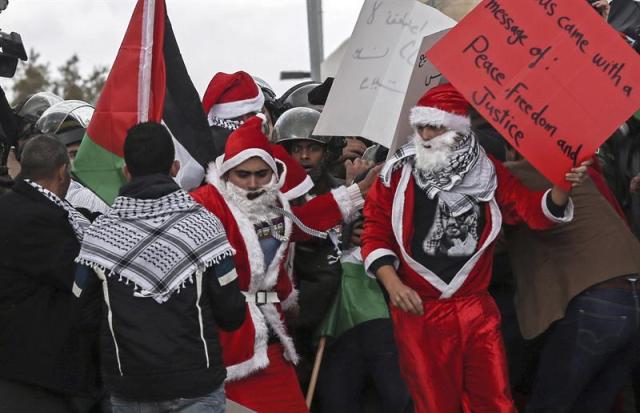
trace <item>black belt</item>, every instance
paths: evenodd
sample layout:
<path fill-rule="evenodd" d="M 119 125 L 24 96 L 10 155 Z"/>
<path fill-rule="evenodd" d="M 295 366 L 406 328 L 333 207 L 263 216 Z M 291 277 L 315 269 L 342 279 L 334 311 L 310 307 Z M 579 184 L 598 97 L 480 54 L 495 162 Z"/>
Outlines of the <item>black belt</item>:
<path fill-rule="evenodd" d="M 258 306 L 266 304 L 272 304 L 279 303 L 280 301 L 276 292 L 270 291 L 259 290 L 254 293 L 242 292 L 245 296 L 246 302 L 250 303 L 254 303 Z"/>

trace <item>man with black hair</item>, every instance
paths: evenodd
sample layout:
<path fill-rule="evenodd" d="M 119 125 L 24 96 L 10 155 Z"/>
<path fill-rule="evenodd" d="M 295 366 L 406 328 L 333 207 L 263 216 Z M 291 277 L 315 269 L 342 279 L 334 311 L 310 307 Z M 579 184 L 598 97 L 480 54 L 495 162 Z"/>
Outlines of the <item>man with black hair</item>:
<path fill-rule="evenodd" d="M 92 335 L 81 327 L 81 313 L 85 311 L 75 299 L 72 293 L 75 266 L 74 259 L 77 255 L 83 235 L 89 222 L 64 199 L 70 181 L 68 156 L 65 147 L 53 136 L 41 135 L 33 138 L 25 146 L 22 156 L 22 170 L 11 191 L 0 197 L 0 363 L 0 412 L 51 412 L 86 411 L 93 402 L 91 397 L 95 390 L 95 370 L 91 353 Z M 88 296 L 85 304 L 97 303 Z"/>
<path fill-rule="evenodd" d="M 199 205 L 171 179 L 180 170 L 171 136 L 165 127 L 155 122 L 140 123 L 129 130 L 124 145 L 125 175 L 128 179 L 108 213 L 99 217 L 87 231 L 77 260 L 84 268 L 77 273 L 75 290 L 81 296 L 102 286 L 104 302 L 103 321 L 101 331 L 102 376 L 111 396 L 111 402 L 116 412 L 158 411 L 225 412 L 225 398 L 223 384 L 226 374 L 223 364 L 217 328 L 232 332 L 243 323 L 246 310 L 245 299 L 239 289 L 233 258 L 234 251 L 218 218 Z M 89 268 L 93 269 L 97 277 L 91 276 Z"/>
<path fill-rule="evenodd" d="M 264 132 L 264 118 L 256 116 L 248 120 L 229 136 L 224 153 L 210 166 L 207 178 L 210 183 L 191 193 L 193 197 L 221 219 L 236 253 L 234 257 L 242 290 L 249 307 L 249 315 L 241 328 L 232 334 L 221 334 L 228 377 L 226 388 L 229 398 L 251 409 L 264 413 L 296 413 L 308 411 L 293 368 L 300 358 L 284 323 L 284 311 L 295 311 L 298 296 L 288 266 L 291 243 L 306 240 L 312 236 L 326 238 L 331 235 L 327 231 L 350 217 L 364 202 L 363 197 L 375 178 L 375 173 L 370 174 L 359 184 L 334 189 L 329 193 L 319 196 L 302 206 L 292 206 L 281 190 L 288 172 L 284 164 L 274 156 L 273 148 Z"/>
<path fill-rule="evenodd" d="M 136 125 L 129 130 L 124 145 L 125 160 L 126 166 L 125 174 L 129 176 L 129 182 L 134 177 L 143 177 L 158 174 L 163 175 L 163 180 L 167 181 L 167 175 L 176 176 L 179 168 L 179 162 L 175 160 L 175 150 L 171 136 L 168 131 L 163 125 L 153 122 L 148 122 Z M 172 181 L 171 177 L 168 178 Z"/>
<path fill-rule="evenodd" d="M 301 356 L 301 362 L 297 369 L 299 379 L 304 388 L 308 383 L 315 353 L 314 334 L 334 299 L 340 282 L 341 267 L 332 240 L 314 238 L 303 242 L 296 243 L 293 264 L 295 278 L 299 291 L 299 313 L 288 321 L 293 330 L 296 347 Z M 283 145 L 288 152 L 306 171 L 313 181 L 314 186 L 305 197 L 309 200 L 339 187 L 345 183 L 329 175 L 327 168 L 331 157 L 335 159 L 339 156 L 340 146 L 332 142 L 335 138 L 311 135 L 320 116 L 318 111 L 305 107 L 297 107 L 285 111 L 278 120 L 274 128 L 274 138 L 277 143 Z M 337 225 L 336 234 L 341 233 L 341 225 Z"/>

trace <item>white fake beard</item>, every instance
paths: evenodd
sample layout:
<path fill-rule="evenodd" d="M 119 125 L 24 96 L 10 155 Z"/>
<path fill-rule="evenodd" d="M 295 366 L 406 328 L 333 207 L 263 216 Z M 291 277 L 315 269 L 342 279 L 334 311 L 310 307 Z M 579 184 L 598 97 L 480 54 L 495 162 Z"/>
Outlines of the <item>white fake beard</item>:
<path fill-rule="evenodd" d="M 412 141 L 414 144 L 416 152 L 415 159 L 415 167 L 421 171 L 430 172 L 441 170 L 449 165 L 449 158 L 457 142 L 457 132 L 453 131 L 449 131 L 440 135 L 425 142 L 418 134 L 414 134 Z"/>
<path fill-rule="evenodd" d="M 280 215 L 270 208 L 278 205 L 278 191 L 275 173 L 269 183 L 257 191 L 250 191 L 241 188 L 226 180 L 226 187 L 225 194 L 226 198 L 240 209 L 249 219 L 253 223 L 266 222 Z M 249 199 L 248 195 L 256 192 L 264 192 L 255 199 Z"/>

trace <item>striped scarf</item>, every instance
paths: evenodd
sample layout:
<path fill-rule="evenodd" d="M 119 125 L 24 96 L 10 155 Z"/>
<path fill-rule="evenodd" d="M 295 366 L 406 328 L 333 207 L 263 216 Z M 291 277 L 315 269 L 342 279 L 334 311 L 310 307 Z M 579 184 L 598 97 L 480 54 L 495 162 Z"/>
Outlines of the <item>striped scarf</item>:
<path fill-rule="evenodd" d="M 445 208 L 451 216 L 457 217 L 473 209 L 477 203 L 490 201 L 494 196 L 497 185 L 497 178 L 494 166 L 472 133 L 462 139 L 449 156 L 449 166 L 436 171 L 422 171 L 416 168 L 411 169 L 417 186 L 431 199 L 438 197 L 439 205 Z M 392 173 L 409 162 L 411 166 L 417 150 L 412 142 L 400 148 L 387 162 L 383 168 L 380 175 L 382 182 L 389 187 Z"/>
<path fill-rule="evenodd" d="M 24 181 L 56 205 L 63 209 L 67 212 L 67 218 L 79 242 L 82 241 L 85 231 L 90 226 L 90 221 L 73 207 L 68 201 L 60 199 L 57 195 L 29 179 L 25 179 Z"/>

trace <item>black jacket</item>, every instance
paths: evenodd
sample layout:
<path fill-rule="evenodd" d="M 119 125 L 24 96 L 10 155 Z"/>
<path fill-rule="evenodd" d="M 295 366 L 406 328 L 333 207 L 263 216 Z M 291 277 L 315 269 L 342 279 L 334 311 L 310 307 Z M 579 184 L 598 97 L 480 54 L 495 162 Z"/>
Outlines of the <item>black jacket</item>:
<path fill-rule="evenodd" d="M 298 304 L 300 309 L 299 314 L 292 326 L 298 331 L 311 337 L 324 318 L 328 309 L 332 303 L 338 290 L 342 270 L 336 254 L 335 248 L 330 240 L 326 239 L 313 238 L 309 240 L 296 243 L 294 265 L 294 271 L 299 292 Z M 313 195 L 321 195 L 344 184 L 344 182 L 337 179 L 325 172 L 312 190 Z"/>
<path fill-rule="evenodd" d="M 236 280 L 222 287 L 217 278 L 234 269 L 231 256 L 204 272 L 201 294 L 198 301 L 197 280 L 173 294 L 168 301 L 159 304 L 152 298 L 134 297 L 133 283 L 127 284 L 115 275 L 106 277 L 108 295 L 104 294 L 100 339 L 101 348 L 102 376 L 107 390 L 121 398 L 140 401 L 154 401 L 200 397 L 212 392 L 222 384 L 226 376 L 222 360 L 217 328 L 229 331 L 236 329 L 243 323 L 246 311 L 245 297 L 241 293 Z M 169 176 L 152 175 L 135 179 L 120 190 L 121 195 L 142 199 L 155 199 L 179 189 Z M 83 293 L 104 289 L 103 283 L 96 277 L 89 277 L 89 284 L 84 285 Z"/>
<path fill-rule="evenodd" d="M 0 377 L 37 385 L 52 390 L 68 394 L 88 395 L 94 391 L 96 372 L 91 351 L 95 338 L 79 324 L 83 310 L 89 318 L 96 308 L 97 300 L 89 298 L 83 303 L 89 305 L 83 309 L 72 293 L 75 266 L 74 260 L 79 251 L 79 244 L 72 228 L 67 219 L 67 212 L 54 204 L 36 190 L 20 179 L 9 192 L 0 197 Z"/>

